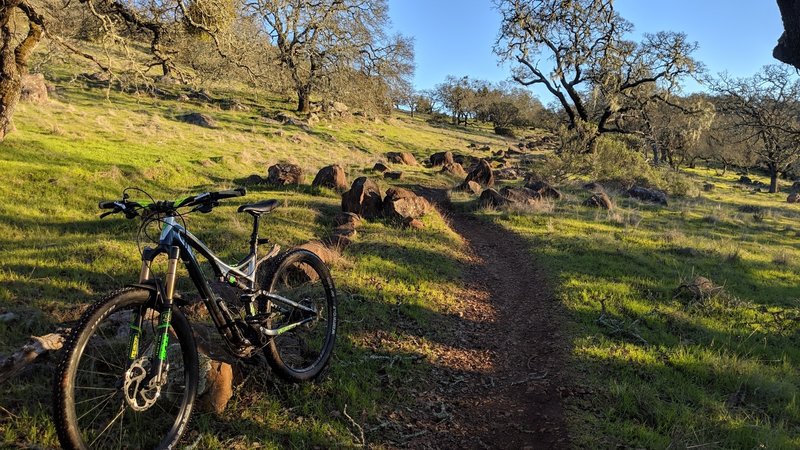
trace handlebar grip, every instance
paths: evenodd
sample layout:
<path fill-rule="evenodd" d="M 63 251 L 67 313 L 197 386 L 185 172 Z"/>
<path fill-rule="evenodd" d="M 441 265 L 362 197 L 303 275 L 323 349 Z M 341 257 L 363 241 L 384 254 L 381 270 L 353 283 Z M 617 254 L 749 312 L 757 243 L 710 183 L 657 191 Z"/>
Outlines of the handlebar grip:
<path fill-rule="evenodd" d="M 220 199 L 238 197 L 246 195 L 246 188 L 240 187 L 235 189 L 231 190 L 217 192 L 212 195 L 216 199 Z"/>
<path fill-rule="evenodd" d="M 112 209 L 117 207 L 117 202 L 115 201 L 100 201 L 98 205 L 99 209 Z"/>

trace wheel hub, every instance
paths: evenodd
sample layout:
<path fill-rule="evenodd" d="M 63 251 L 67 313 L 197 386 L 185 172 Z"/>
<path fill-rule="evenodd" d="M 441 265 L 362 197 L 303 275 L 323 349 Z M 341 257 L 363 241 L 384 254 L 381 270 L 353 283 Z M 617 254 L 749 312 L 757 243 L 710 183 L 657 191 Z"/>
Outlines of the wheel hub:
<path fill-rule="evenodd" d="M 160 396 L 161 385 L 155 377 L 148 377 L 148 370 L 150 367 L 150 360 L 146 356 L 133 362 L 125 373 L 123 391 L 126 402 L 134 411 L 145 411 L 154 405 Z M 166 373 L 163 373 L 161 379 L 166 379 Z"/>

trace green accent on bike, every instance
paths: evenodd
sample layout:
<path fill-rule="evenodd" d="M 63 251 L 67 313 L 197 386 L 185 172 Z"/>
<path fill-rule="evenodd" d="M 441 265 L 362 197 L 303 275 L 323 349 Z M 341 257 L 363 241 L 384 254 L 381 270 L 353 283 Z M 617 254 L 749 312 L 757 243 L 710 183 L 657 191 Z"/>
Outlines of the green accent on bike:
<path fill-rule="evenodd" d="M 166 360 L 167 353 L 167 349 L 169 338 L 169 334 L 168 329 L 170 325 L 171 315 L 171 310 L 167 310 L 161 313 L 161 319 L 160 323 L 157 328 L 165 330 L 161 334 L 160 340 L 159 347 L 158 359 L 162 361 Z"/>
<path fill-rule="evenodd" d="M 235 277 L 233 276 L 229 276 L 228 281 L 229 284 L 234 285 L 235 285 L 237 281 Z"/>
<path fill-rule="evenodd" d="M 132 324 L 130 325 L 130 329 L 131 329 L 135 331 L 140 332 L 142 331 L 141 328 Z"/>
<path fill-rule="evenodd" d="M 133 361 L 134 360 L 135 360 L 138 355 L 139 339 L 139 334 L 133 334 L 131 337 L 130 347 L 129 360 Z"/>
<path fill-rule="evenodd" d="M 280 328 L 276 331 L 278 335 L 290 330 L 300 325 L 300 322 L 298 322 Z"/>

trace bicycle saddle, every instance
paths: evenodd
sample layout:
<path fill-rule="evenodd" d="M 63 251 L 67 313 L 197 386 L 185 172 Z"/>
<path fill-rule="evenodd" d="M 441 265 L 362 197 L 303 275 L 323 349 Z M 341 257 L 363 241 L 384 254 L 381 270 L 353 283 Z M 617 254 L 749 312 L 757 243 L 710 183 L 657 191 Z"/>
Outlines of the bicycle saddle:
<path fill-rule="evenodd" d="M 254 216 L 259 216 L 262 214 L 269 213 L 280 205 L 278 200 L 271 199 L 254 203 L 241 205 L 238 209 L 238 212 L 246 212 Z"/>

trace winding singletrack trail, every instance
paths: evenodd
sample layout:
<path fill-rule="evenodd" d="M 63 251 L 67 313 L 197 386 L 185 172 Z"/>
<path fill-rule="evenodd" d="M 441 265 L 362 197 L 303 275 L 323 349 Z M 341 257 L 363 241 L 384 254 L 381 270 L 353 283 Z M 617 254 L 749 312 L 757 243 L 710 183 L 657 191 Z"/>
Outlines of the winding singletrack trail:
<path fill-rule="evenodd" d="M 561 396 L 569 394 L 566 360 L 568 345 L 563 329 L 563 309 L 554 297 L 545 274 L 532 260 L 529 243 L 513 233 L 468 214 L 454 212 L 444 190 L 417 188 L 417 192 L 435 203 L 450 222 L 451 227 L 464 238 L 471 250 L 474 261 L 465 277 L 469 294 L 459 306 L 464 316 L 443 319 L 457 330 L 446 343 L 455 351 L 441 353 L 428 392 L 419 399 L 431 412 L 430 419 L 417 418 L 415 425 L 418 437 L 406 441 L 400 446 L 414 448 L 560 449 L 569 447 Z"/>

